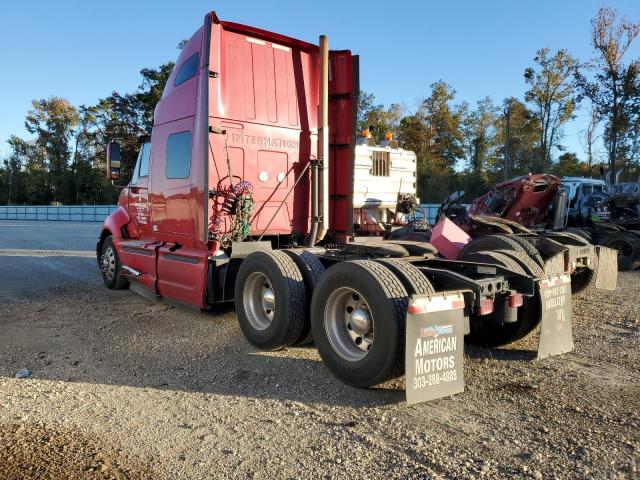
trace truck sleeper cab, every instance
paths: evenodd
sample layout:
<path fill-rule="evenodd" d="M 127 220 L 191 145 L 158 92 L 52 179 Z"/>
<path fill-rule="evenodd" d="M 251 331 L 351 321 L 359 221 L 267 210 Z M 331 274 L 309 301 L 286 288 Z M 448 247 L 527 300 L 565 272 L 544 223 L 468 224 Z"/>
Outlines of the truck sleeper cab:
<path fill-rule="evenodd" d="M 344 382 L 364 388 L 403 374 L 407 313 L 415 295 L 438 298 L 444 311 L 461 309 L 469 341 L 492 346 L 505 345 L 530 333 L 541 320 L 540 274 L 507 257 L 444 262 L 429 242 L 383 239 L 384 232 L 415 207 L 415 156 L 391 143 L 356 147 L 355 118 L 358 90 L 358 59 L 348 51 L 329 51 L 325 36 L 319 46 L 255 28 L 220 20 L 212 11 L 181 52 L 156 110 L 150 142 L 142 145 L 131 183 L 121 191 L 117 210 L 106 219 L 97 246 L 98 262 L 107 288 L 131 288 L 151 298 L 162 298 L 201 309 L 219 302 L 234 301 L 239 324 L 246 338 L 256 347 L 269 350 L 314 341 L 327 367 Z M 108 171 L 111 179 L 118 179 L 117 143 L 108 147 Z"/>

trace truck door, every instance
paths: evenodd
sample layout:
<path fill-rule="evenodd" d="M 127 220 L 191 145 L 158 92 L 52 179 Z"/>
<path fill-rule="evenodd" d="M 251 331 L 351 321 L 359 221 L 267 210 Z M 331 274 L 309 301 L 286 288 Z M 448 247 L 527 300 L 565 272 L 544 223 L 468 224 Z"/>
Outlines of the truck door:
<path fill-rule="evenodd" d="M 141 147 L 131 180 L 129 184 L 129 199 L 128 208 L 131 221 L 128 227 L 129 238 L 123 239 L 120 245 L 119 254 L 123 265 L 137 272 L 132 278 L 146 287 L 152 292 L 156 293 L 156 246 L 153 241 L 153 232 L 151 228 L 151 220 L 149 200 L 149 175 L 151 151 L 151 143 L 145 143 Z"/>
<path fill-rule="evenodd" d="M 188 243 L 193 231 L 193 219 L 191 213 L 191 165 L 193 118 L 189 118 L 154 127 L 153 135 L 154 157 L 150 202 L 152 211 L 151 226 L 158 239 L 167 242 Z"/>
<path fill-rule="evenodd" d="M 150 198 L 152 215 L 151 224 L 158 244 L 157 255 L 157 289 L 159 294 L 186 304 L 203 306 L 208 256 L 207 250 L 196 248 L 194 235 L 196 210 L 193 206 L 197 195 L 201 195 L 194 186 L 192 176 L 195 166 L 191 166 L 193 154 L 193 118 L 187 118 L 154 127 L 154 157 Z"/>
<path fill-rule="evenodd" d="M 141 147 L 129 187 L 129 212 L 132 223 L 129 234 L 134 238 L 142 238 L 147 237 L 151 234 L 150 219 L 150 213 L 148 201 L 148 195 L 149 181 L 148 179 L 151 143 L 145 143 Z"/>

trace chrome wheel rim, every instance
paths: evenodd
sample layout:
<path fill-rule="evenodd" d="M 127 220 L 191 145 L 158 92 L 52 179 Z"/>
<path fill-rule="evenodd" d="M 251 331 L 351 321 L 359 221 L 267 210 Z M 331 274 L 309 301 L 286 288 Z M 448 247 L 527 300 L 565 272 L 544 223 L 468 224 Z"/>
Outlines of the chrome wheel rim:
<path fill-rule="evenodd" d="M 259 272 L 253 272 L 247 279 L 244 286 L 243 293 L 243 302 L 244 310 L 248 320 L 252 327 L 258 330 L 265 330 L 270 326 L 273 320 L 276 306 L 276 301 L 272 283 L 267 276 Z"/>
<path fill-rule="evenodd" d="M 346 287 L 341 287 L 334 291 L 329 297 L 325 307 L 324 318 L 324 328 L 330 343 L 337 354 L 349 361 L 357 361 L 363 359 L 368 353 L 372 347 L 374 338 L 374 319 L 366 299 L 356 290 Z"/>
<path fill-rule="evenodd" d="M 115 253 L 112 247 L 108 247 L 105 251 L 102 257 L 102 268 L 105 275 L 108 280 L 112 280 L 114 277 L 116 272 L 116 268 Z"/>

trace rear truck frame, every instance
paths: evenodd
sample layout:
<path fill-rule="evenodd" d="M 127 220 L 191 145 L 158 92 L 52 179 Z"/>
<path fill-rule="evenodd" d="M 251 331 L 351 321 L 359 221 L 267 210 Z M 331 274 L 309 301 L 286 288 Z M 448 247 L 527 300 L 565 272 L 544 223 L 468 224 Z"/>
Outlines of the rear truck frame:
<path fill-rule="evenodd" d="M 542 267 L 544 272 L 554 273 L 565 271 L 571 274 L 573 293 L 578 293 L 591 284 L 604 289 L 615 289 L 617 282 L 617 267 L 624 264 L 623 255 L 616 249 L 617 243 L 604 241 L 597 245 L 591 244 L 592 238 L 567 227 L 567 193 L 561 189 L 560 178 L 546 174 L 531 174 L 496 185 L 491 191 L 473 201 L 468 212 L 459 208 L 460 195 L 455 195 L 446 200 L 440 209 L 444 216 L 449 216 L 475 240 L 460 251 L 461 258 L 480 249 L 485 250 L 491 248 L 521 251 Z M 562 250 L 566 250 L 564 266 L 552 265 L 545 258 Z"/>
<path fill-rule="evenodd" d="M 510 255 L 478 250 L 474 259 L 445 260 L 429 242 L 382 239 L 389 226 L 401 226 L 415 209 L 415 155 L 400 149 L 390 136 L 381 146 L 357 140 L 355 118 L 358 94 L 358 59 L 348 51 L 329 51 L 327 37 L 320 37 L 319 46 L 244 25 L 222 21 L 212 11 L 182 51 L 155 112 L 151 141 L 142 145 L 131 181 L 121 192 L 118 208 L 106 220 L 96 247 L 97 261 L 108 289 L 132 288 L 137 293 L 203 310 L 233 300 L 243 336 L 258 349 L 269 350 L 314 342 L 326 367 L 345 384 L 368 388 L 407 373 L 407 398 L 411 403 L 454 393 L 463 388 L 462 350 L 464 341 L 492 347 L 508 344 L 526 336 L 542 323 L 539 351 L 545 356 L 570 351 L 571 297 L 564 293 L 568 273 L 559 266 L 552 274 L 536 268 L 517 252 Z M 112 141 L 107 150 L 107 173 L 113 181 L 119 180 L 119 145 Z M 567 250 L 560 248 L 545 259 L 563 267 Z M 544 339 L 563 329 L 569 333 L 550 343 Z"/>

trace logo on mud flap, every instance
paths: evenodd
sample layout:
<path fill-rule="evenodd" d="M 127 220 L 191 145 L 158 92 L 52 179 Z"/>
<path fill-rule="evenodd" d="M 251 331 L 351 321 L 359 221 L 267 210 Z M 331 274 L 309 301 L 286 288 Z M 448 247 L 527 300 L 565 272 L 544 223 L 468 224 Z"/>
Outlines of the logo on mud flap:
<path fill-rule="evenodd" d="M 449 310 L 439 310 L 434 312 L 412 313 L 407 314 L 407 328 L 405 368 L 407 402 L 412 403 L 434 399 L 463 391 L 463 308 L 458 308 Z"/>
<path fill-rule="evenodd" d="M 423 328 L 420 329 L 420 338 L 438 337 L 440 335 L 444 335 L 453 333 L 453 325 L 435 325 L 435 326 Z"/>

